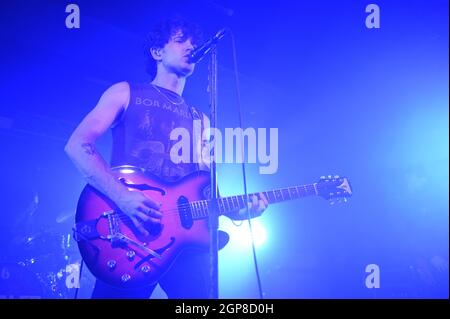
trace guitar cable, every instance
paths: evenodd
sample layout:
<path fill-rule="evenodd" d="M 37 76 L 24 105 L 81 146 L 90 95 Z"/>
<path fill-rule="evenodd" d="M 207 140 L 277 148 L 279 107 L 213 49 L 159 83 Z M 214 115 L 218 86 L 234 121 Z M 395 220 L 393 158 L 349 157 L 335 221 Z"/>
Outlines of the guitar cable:
<path fill-rule="evenodd" d="M 253 259 L 257 281 L 259 296 L 260 299 L 264 299 L 261 281 L 257 258 L 256 254 L 256 250 L 254 236 L 252 227 L 251 216 L 248 205 L 248 199 L 247 184 L 245 164 L 244 155 L 244 141 L 242 140 L 241 144 L 242 166 L 242 171 L 244 191 L 245 198 L 247 202 L 246 208 L 248 225 L 251 237 Z M 235 75 L 236 96 L 237 108 L 239 116 L 239 126 L 243 131 L 243 120 L 241 102 L 240 88 L 239 79 L 239 75 L 237 62 L 236 47 L 234 34 L 231 29 L 228 29 L 231 37 L 232 45 L 234 75 Z"/>

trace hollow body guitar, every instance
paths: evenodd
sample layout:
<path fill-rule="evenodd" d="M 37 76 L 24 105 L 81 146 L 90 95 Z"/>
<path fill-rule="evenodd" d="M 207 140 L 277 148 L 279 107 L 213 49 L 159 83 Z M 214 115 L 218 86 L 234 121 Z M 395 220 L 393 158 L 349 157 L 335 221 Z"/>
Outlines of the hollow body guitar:
<path fill-rule="evenodd" d="M 91 186 L 86 184 L 79 198 L 75 220 L 74 233 L 82 258 L 93 275 L 108 284 L 122 288 L 140 287 L 156 283 L 159 279 L 170 267 L 183 249 L 192 248 L 208 250 L 209 246 L 208 218 L 209 214 L 210 176 L 208 172 L 197 171 L 176 182 L 166 182 L 155 176 L 144 172 L 138 168 L 127 166 L 113 168 L 114 176 L 131 190 L 143 192 L 157 202 L 163 203 L 160 209 L 162 214 L 161 223 L 144 225 L 150 234 L 146 237 L 138 231 L 128 216 L 121 212 L 111 200 Z M 330 176 L 316 183 L 279 189 L 263 192 L 271 204 L 278 202 L 309 196 L 321 196 L 327 199 L 346 199 L 352 193 L 349 181 L 346 177 Z M 226 214 L 246 207 L 245 195 L 218 198 L 216 204 L 220 214 Z"/>

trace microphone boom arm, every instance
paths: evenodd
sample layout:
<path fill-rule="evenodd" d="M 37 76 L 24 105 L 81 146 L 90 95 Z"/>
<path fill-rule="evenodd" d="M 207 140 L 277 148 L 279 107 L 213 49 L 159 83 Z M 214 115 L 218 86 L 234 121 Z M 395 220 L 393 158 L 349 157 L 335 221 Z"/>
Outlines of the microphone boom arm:
<path fill-rule="evenodd" d="M 197 48 L 193 50 L 193 51 L 189 57 L 189 62 L 192 63 L 197 63 L 203 59 L 205 55 L 207 55 L 211 50 L 218 42 L 219 40 L 225 36 L 228 31 L 228 29 L 227 28 L 223 28 L 216 33 L 216 35 L 211 38 L 204 43 L 204 44 Z"/>

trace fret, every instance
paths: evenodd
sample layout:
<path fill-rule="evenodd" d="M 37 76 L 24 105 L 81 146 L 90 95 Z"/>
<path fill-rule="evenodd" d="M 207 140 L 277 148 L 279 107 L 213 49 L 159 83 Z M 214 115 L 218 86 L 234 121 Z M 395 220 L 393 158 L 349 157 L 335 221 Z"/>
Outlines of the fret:
<path fill-rule="evenodd" d="M 203 215 L 204 217 L 208 216 L 208 201 L 204 200 L 203 202 L 202 200 L 203 211 Z"/>
<path fill-rule="evenodd" d="M 204 201 L 194 201 L 189 204 L 191 208 L 191 211 L 193 219 L 199 219 L 205 216 L 204 211 Z"/>
<path fill-rule="evenodd" d="M 270 202 L 267 192 L 262 192 L 262 194 L 266 197 L 269 202 Z"/>
<path fill-rule="evenodd" d="M 312 184 L 310 185 L 311 187 L 311 194 L 318 195 L 317 188 L 316 189 L 316 184 Z"/>
<path fill-rule="evenodd" d="M 303 185 L 302 187 L 302 191 L 305 196 L 308 194 L 308 190 L 307 185 Z"/>
<path fill-rule="evenodd" d="M 200 216 L 202 215 L 202 211 L 200 202 L 198 200 L 196 203 L 197 215 Z"/>
<path fill-rule="evenodd" d="M 266 192 L 268 195 L 269 202 L 276 202 L 276 197 L 274 192 L 273 190 L 271 191 Z"/>
<path fill-rule="evenodd" d="M 313 184 L 314 190 L 315 195 L 319 195 L 317 185 L 317 183 L 315 183 Z"/>
<path fill-rule="evenodd" d="M 247 200 L 248 198 L 247 202 L 251 202 L 252 200 L 252 195 L 254 194 L 250 193 L 247 193 Z M 244 197 L 245 199 L 245 196 Z"/>
<path fill-rule="evenodd" d="M 218 198 L 217 201 L 217 205 L 220 213 L 224 213 L 225 212 L 225 208 L 222 198 Z"/>
<path fill-rule="evenodd" d="M 276 201 L 282 201 L 283 197 L 283 196 L 280 190 L 276 190 L 274 191 L 275 193 Z"/>
<path fill-rule="evenodd" d="M 197 204 L 199 212 L 198 213 L 198 217 L 203 217 L 204 213 L 203 215 L 203 205 L 202 201 L 198 201 Z"/>
<path fill-rule="evenodd" d="M 194 213 L 197 217 L 199 214 L 198 208 L 198 204 L 197 202 L 193 202 L 194 212 Z"/>
<path fill-rule="evenodd" d="M 244 208 L 245 206 L 245 202 L 244 197 L 246 196 L 242 195 L 239 195 L 241 196 L 237 196 L 239 204 L 240 209 L 241 208 Z"/>
<path fill-rule="evenodd" d="M 290 187 L 289 190 L 290 193 L 292 198 L 298 198 L 299 196 L 299 195 L 295 187 Z"/>
<path fill-rule="evenodd" d="M 225 212 L 230 211 L 228 206 L 228 202 L 227 202 L 226 198 L 221 198 L 221 200 L 223 204 L 223 206 L 225 210 L 224 210 Z"/>
<path fill-rule="evenodd" d="M 194 203 L 192 203 L 192 202 L 188 204 L 192 215 L 195 219 L 196 215 L 195 217 Z"/>
<path fill-rule="evenodd" d="M 238 209 L 240 208 L 239 205 L 238 201 L 236 196 L 232 196 L 232 200 L 233 206 L 234 209 Z"/>
<path fill-rule="evenodd" d="M 290 200 L 291 198 L 291 197 L 289 193 L 288 189 L 282 189 L 281 191 L 283 195 L 283 199 L 286 200 L 286 199 Z"/>
<path fill-rule="evenodd" d="M 226 200 L 230 211 L 233 211 L 234 209 L 233 203 L 231 197 L 226 197 Z"/>
<path fill-rule="evenodd" d="M 296 188 L 300 196 L 305 196 L 305 193 L 304 188 L 300 187 L 302 186 L 297 186 Z"/>

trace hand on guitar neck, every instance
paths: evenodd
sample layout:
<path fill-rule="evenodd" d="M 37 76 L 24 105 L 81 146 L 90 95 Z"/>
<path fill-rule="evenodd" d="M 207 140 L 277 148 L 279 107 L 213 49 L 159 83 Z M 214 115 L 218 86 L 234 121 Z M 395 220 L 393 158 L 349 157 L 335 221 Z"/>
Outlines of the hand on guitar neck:
<path fill-rule="evenodd" d="M 249 196 L 248 210 L 245 208 L 226 214 L 226 216 L 234 220 L 247 220 L 250 214 L 250 218 L 254 218 L 262 215 L 262 214 L 267 208 L 269 203 L 266 197 L 263 193 L 260 193 Z"/>

